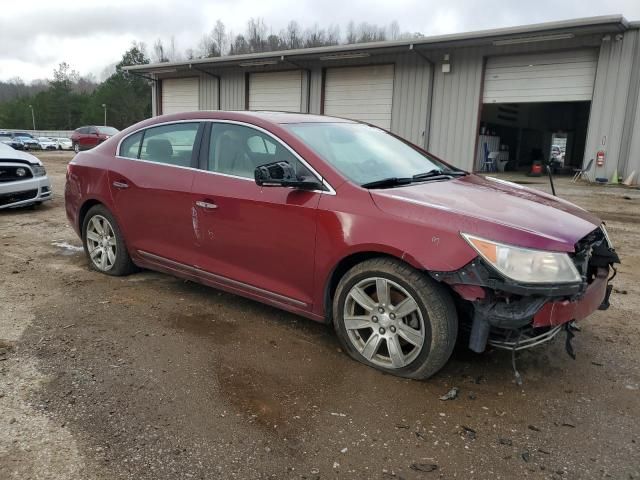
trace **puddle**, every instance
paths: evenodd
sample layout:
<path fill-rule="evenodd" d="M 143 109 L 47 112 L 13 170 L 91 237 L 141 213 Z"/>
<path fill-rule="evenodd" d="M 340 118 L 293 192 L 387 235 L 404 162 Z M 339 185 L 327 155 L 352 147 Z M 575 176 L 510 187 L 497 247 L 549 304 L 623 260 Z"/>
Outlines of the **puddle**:
<path fill-rule="evenodd" d="M 74 255 L 83 251 L 84 250 L 82 246 L 78 246 L 62 241 L 55 241 L 50 244 L 52 245 L 61 249 L 62 249 L 62 255 Z"/>

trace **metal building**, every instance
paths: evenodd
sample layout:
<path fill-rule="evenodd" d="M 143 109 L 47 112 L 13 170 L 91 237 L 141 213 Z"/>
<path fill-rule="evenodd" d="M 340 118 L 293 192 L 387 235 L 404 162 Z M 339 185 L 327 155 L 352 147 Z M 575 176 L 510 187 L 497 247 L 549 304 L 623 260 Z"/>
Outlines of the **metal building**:
<path fill-rule="evenodd" d="M 540 155 L 548 157 L 551 147 L 563 150 L 566 167 L 580 167 L 595 159 L 589 176 L 610 178 L 615 171 L 624 176 L 640 169 L 640 22 L 630 22 L 616 15 L 406 40 L 263 53 L 128 67 L 129 72 L 152 79 L 154 115 L 204 109 L 241 110 L 245 109 L 297 111 L 354 118 L 384 127 L 446 160 L 468 170 L 481 170 L 488 151 L 498 151 L 497 158 L 524 170 Z"/>

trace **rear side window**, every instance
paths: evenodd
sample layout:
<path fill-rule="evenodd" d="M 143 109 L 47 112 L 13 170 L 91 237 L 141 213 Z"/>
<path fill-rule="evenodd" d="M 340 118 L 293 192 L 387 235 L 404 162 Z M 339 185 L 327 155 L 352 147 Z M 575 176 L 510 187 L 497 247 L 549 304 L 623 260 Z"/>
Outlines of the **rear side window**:
<path fill-rule="evenodd" d="M 129 158 L 139 158 L 140 148 L 140 144 L 142 140 L 143 133 L 142 131 L 134 134 L 126 138 L 121 144 L 119 152 L 119 156 Z"/>
<path fill-rule="evenodd" d="M 182 123 L 159 126 L 145 129 L 139 158 L 144 160 L 178 166 L 189 167 L 191 163 L 192 154 L 199 126 L 199 123 Z"/>

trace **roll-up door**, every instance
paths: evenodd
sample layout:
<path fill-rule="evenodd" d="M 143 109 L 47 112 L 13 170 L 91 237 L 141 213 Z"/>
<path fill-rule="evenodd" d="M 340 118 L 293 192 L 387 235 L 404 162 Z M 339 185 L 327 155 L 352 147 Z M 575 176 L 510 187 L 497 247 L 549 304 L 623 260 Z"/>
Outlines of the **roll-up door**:
<path fill-rule="evenodd" d="M 168 114 L 199 110 L 199 78 L 193 77 L 187 78 L 163 79 L 161 84 L 162 106 L 162 114 Z"/>
<path fill-rule="evenodd" d="M 249 81 L 249 110 L 264 110 L 279 111 L 300 112 L 302 103 L 302 73 L 299 69 L 294 71 L 254 73 L 250 74 Z"/>
<path fill-rule="evenodd" d="M 590 49 L 536 54 L 527 54 L 491 57 L 487 61 L 485 72 L 483 102 L 489 103 L 563 102 L 568 101 L 590 101 L 592 97 L 597 63 L 597 50 Z"/>
<path fill-rule="evenodd" d="M 328 68 L 326 71 L 324 91 L 324 115 L 349 118 L 366 122 L 388 129 L 391 125 L 394 69 L 394 65 L 381 65 L 377 66 Z"/>

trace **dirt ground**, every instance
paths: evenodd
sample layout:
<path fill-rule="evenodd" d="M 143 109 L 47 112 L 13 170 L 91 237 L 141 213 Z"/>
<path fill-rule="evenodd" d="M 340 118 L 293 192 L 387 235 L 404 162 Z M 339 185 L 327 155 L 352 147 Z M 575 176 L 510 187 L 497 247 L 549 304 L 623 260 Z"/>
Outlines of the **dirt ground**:
<path fill-rule="evenodd" d="M 219 291 L 149 271 L 115 279 L 88 270 L 78 239 L 68 225 L 64 212 L 64 174 L 70 153 L 41 154 L 53 182 L 54 200 L 40 207 L 0 212 L 0 479 L 168 479 L 211 478 L 390 479 L 467 478 L 640 479 L 640 252 L 640 190 L 576 185 L 564 179 L 557 180 L 559 194 L 603 217 L 623 262 L 616 280 L 611 309 L 587 318 L 575 340 L 577 360 L 566 355 L 562 338 L 540 349 L 518 355 L 517 363 L 525 384 L 516 387 L 508 353 L 493 351 L 479 356 L 459 347 L 443 371 L 427 382 L 408 381 L 379 373 L 353 361 L 343 354 L 332 331 L 323 325 Z M 547 190 L 546 180 L 521 177 L 534 187 Z M 453 387 L 460 388 L 457 400 L 438 399 Z"/>

